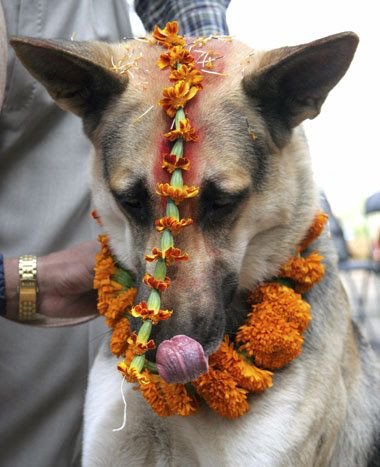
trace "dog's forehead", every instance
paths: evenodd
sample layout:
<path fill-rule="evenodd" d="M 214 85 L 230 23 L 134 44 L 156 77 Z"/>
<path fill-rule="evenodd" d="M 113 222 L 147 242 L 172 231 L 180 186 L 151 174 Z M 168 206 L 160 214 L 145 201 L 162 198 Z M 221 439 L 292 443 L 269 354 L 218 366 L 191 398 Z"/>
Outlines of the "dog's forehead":
<path fill-rule="evenodd" d="M 144 180 L 152 189 L 158 181 L 165 181 L 166 173 L 162 169 L 162 154 L 170 151 L 170 144 L 162 135 L 172 127 L 172 120 L 165 113 L 159 103 L 164 88 L 173 85 L 170 81 L 168 69 L 160 70 L 157 64 L 161 54 L 166 53 L 165 48 L 136 40 L 124 44 L 116 45 L 112 61 L 117 72 L 128 73 L 129 80 L 128 88 L 124 94 L 109 110 L 106 116 L 101 139 L 105 169 L 111 188 L 116 191 L 124 191 L 137 179 Z M 238 190 L 249 183 L 249 178 L 240 158 L 235 152 L 237 133 L 236 128 L 226 132 L 230 125 L 230 114 L 242 91 L 240 83 L 247 69 L 251 69 L 259 64 L 260 55 L 245 45 L 233 40 L 213 39 L 204 44 L 189 40 L 188 45 L 203 76 L 203 90 L 186 106 L 186 112 L 199 137 L 198 143 L 186 143 L 185 153 L 191 162 L 191 169 L 185 176 L 185 183 L 201 185 L 205 178 L 210 179 L 227 190 Z M 238 127 L 248 133 L 247 124 L 244 120 Z"/>

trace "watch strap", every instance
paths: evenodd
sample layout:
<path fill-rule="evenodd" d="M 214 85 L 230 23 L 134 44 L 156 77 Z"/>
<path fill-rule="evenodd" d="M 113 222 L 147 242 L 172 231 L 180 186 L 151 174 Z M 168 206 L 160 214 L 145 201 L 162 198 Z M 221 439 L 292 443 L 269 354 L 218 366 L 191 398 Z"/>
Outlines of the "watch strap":
<path fill-rule="evenodd" d="M 37 294 L 38 290 L 37 283 L 37 257 L 30 255 L 24 255 L 19 257 L 19 321 L 28 321 L 36 318 L 37 304 Z"/>

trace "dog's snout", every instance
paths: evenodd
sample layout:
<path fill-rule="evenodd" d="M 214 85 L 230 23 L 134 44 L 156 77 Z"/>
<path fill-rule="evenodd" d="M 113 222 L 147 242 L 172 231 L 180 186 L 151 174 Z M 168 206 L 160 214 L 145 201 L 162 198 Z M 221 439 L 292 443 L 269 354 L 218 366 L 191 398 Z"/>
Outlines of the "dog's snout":
<path fill-rule="evenodd" d="M 222 281 L 222 286 L 221 284 L 223 303 L 224 307 L 228 307 L 232 301 L 238 287 L 238 275 L 235 273 L 230 272 Z"/>

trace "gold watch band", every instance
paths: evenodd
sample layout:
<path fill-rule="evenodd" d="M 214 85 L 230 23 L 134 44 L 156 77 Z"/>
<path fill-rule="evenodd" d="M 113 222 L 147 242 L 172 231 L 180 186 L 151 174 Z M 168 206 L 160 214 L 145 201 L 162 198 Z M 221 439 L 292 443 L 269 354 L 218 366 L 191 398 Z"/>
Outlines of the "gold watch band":
<path fill-rule="evenodd" d="M 32 320 L 36 318 L 37 302 L 37 294 L 38 290 L 37 283 L 37 257 L 30 255 L 19 256 L 19 277 L 20 281 L 19 286 L 19 320 L 24 321 Z"/>

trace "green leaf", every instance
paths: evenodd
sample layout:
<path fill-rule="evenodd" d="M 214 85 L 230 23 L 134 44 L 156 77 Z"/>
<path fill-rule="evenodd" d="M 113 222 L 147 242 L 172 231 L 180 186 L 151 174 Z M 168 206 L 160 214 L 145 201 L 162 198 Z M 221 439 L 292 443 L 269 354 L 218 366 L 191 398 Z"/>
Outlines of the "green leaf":
<path fill-rule="evenodd" d="M 119 265 L 117 265 L 117 272 L 112 277 L 112 279 L 122 285 L 125 289 L 130 289 L 128 288 L 134 287 L 135 283 L 134 279 L 131 273 Z"/>

